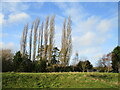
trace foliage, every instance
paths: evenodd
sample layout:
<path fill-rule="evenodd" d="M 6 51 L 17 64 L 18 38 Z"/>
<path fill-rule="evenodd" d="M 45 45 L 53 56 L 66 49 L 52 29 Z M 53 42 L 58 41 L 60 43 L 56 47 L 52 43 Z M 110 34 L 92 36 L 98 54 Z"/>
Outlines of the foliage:
<path fill-rule="evenodd" d="M 54 65 L 47 67 L 47 72 L 72 72 L 73 70 L 73 66 L 65 66 L 54 64 Z"/>
<path fill-rule="evenodd" d="M 47 65 L 48 61 L 44 59 L 41 60 L 38 55 L 38 60 L 33 61 L 33 62 L 29 59 L 29 55 L 25 54 L 23 57 L 22 54 L 21 55 L 20 51 L 16 52 L 16 54 L 14 56 L 13 60 L 10 62 L 14 62 L 12 64 L 13 67 L 15 72 L 73 72 L 80 71 L 80 72 L 84 70 L 80 69 L 81 66 L 79 64 L 76 66 L 65 66 L 60 64 L 59 61 L 59 49 L 56 47 L 54 47 L 52 53 L 52 60 L 50 64 L 51 65 Z M 85 66 L 86 70 L 88 69 L 91 69 L 92 67 L 92 66 L 89 61 L 86 61 L 86 68 Z M 13 70 L 13 69 L 11 70 L 12 72 Z"/>
<path fill-rule="evenodd" d="M 22 59 L 22 53 L 21 55 L 20 51 L 16 52 L 16 53 L 13 60 L 14 70 L 15 71 L 19 71 L 20 64 L 21 64 L 23 60 Z"/>
<path fill-rule="evenodd" d="M 22 62 L 21 63 L 18 71 L 23 72 L 31 72 L 32 70 L 32 62 L 29 58 L 28 60 L 28 55 L 26 55 L 22 57 Z"/>
<path fill-rule="evenodd" d="M 113 50 L 112 55 L 112 67 L 114 72 L 120 72 L 120 46 L 118 46 Z"/>
<path fill-rule="evenodd" d="M 56 64 L 49 66 L 45 69 L 47 69 L 47 72 L 59 72 L 59 66 Z"/>
<path fill-rule="evenodd" d="M 59 53 L 60 50 L 56 47 L 54 47 L 52 51 L 52 57 L 51 64 L 59 64 L 60 61 L 59 60 L 60 51 Z"/>
<path fill-rule="evenodd" d="M 88 70 L 91 69 L 93 68 L 91 67 L 93 67 L 91 63 L 87 60 L 88 61 L 78 61 L 80 62 L 76 65 L 79 67 L 79 71 L 83 71 L 83 72 Z"/>
<path fill-rule="evenodd" d="M 1 55 L 0 58 L 1 56 L 2 62 L 2 72 L 6 72 L 14 70 L 13 69 L 13 61 L 12 63 L 13 59 L 13 54 L 11 50 L 9 49 L 5 49 L 0 51 Z"/>
<path fill-rule="evenodd" d="M 112 70 L 112 66 L 111 68 L 112 64 L 111 66 L 112 59 L 111 61 L 112 55 L 112 53 L 108 53 L 108 54 L 102 56 L 102 57 L 99 61 L 98 59 L 97 68 L 100 72 L 111 72 Z"/>
<path fill-rule="evenodd" d="M 75 66 L 79 61 L 79 55 L 77 51 L 75 54 L 75 58 L 74 56 L 72 64 Z"/>
<path fill-rule="evenodd" d="M 28 72 L 32 71 L 32 64 L 31 60 L 28 59 L 28 55 L 26 53 L 22 58 L 22 55 L 19 50 L 15 55 L 13 60 L 14 70 L 14 71 L 23 72 Z"/>
<path fill-rule="evenodd" d="M 9 51 L 6 52 L 8 53 L 3 53 L 2 59 L 3 67 L 3 71 L 5 72 L 9 71 L 22 72 L 62 72 L 71 72 L 69 71 L 76 72 L 76 71 L 83 72 L 89 72 L 89 70 L 94 69 L 91 67 L 93 67 L 91 63 L 84 57 L 81 59 L 79 59 L 79 57 L 78 53 L 76 53 L 74 59 L 73 57 L 74 62 L 73 62 L 72 66 L 69 66 L 69 63 L 72 51 L 72 32 L 71 34 L 72 28 L 72 22 L 70 17 L 67 18 L 69 19 L 65 19 L 63 25 L 62 35 L 61 50 L 58 49 L 58 47 L 54 47 L 55 25 L 55 16 L 49 17 L 51 16 L 47 16 L 45 22 L 43 20 L 40 26 L 40 19 L 38 18 L 33 22 L 30 30 L 29 37 L 29 47 L 27 47 L 27 46 L 28 32 L 29 28 L 27 23 L 24 27 L 24 28 L 21 40 L 20 47 L 20 51 L 19 51 L 14 55 L 14 59 L 12 53 Z M 110 53 L 104 56 L 99 60 L 99 64 L 97 69 L 101 72 L 110 72 L 111 70 L 111 54 L 112 56 L 112 67 L 115 73 L 120 71 L 120 47 L 118 46 L 113 50 L 112 54 Z M 27 53 L 27 48 L 28 48 L 29 56 Z M 32 57 L 32 61 L 31 59 Z M 6 66 L 7 64 L 7 68 Z"/>
<path fill-rule="evenodd" d="M 34 61 L 33 66 L 34 64 L 34 71 L 37 72 L 45 72 L 46 70 L 46 61 L 44 60 L 40 60 L 38 61 Z"/>

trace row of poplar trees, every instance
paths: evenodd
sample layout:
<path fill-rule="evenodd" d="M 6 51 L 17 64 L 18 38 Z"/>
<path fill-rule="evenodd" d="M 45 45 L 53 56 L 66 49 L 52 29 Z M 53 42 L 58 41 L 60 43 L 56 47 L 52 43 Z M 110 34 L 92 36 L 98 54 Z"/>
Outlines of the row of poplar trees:
<path fill-rule="evenodd" d="M 33 22 L 31 27 L 30 30 L 27 23 L 24 27 L 24 29 L 22 35 L 21 41 L 20 44 L 20 51 L 22 55 L 23 56 L 27 54 L 27 52 L 29 52 L 28 55 L 29 55 L 29 59 L 33 61 L 34 62 L 35 60 L 45 60 L 49 63 L 51 63 L 52 57 L 52 51 L 55 45 L 55 38 L 54 40 L 55 36 L 55 17 L 54 15 L 52 16 L 47 16 L 45 22 L 43 20 L 41 23 L 39 18 L 38 18 L 34 21 Z M 65 66 L 69 64 L 71 54 L 72 50 L 72 44 L 71 29 L 72 31 L 71 24 L 71 19 L 72 18 L 68 17 L 67 21 L 66 18 L 64 19 L 62 31 L 61 46 L 60 54 L 59 56 L 59 60 L 61 65 L 65 65 Z M 28 41 L 29 43 L 28 48 L 27 45 Z M 39 56 L 39 59 L 38 58 L 37 56 Z M 31 31 L 28 31 L 29 30 Z"/>

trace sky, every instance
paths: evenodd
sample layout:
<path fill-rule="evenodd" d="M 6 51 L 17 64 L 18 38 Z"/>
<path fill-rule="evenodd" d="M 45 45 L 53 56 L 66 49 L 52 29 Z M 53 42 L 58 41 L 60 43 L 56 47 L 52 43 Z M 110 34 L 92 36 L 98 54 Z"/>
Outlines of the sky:
<path fill-rule="evenodd" d="M 27 23 L 29 24 L 29 29 L 34 19 L 35 21 L 35 18 L 39 17 L 41 22 L 49 15 L 52 16 L 52 15 L 56 15 L 55 22 L 55 46 L 61 48 L 61 40 L 62 28 L 64 20 L 64 18 L 68 18 L 68 16 L 71 16 L 72 24 L 72 40 L 73 48 L 72 52 L 71 61 L 70 63 L 72 63 L 72 59 L 74 58 L 76 52 L 78 52 L 80 58 L 85 57 L 95 66 L 97 62 L 103 55 L 108 53 L 112 51 L 118 44 L 118 3 L 116 2 L 5 2 L 3 3 L 2 4 L 2 9 L 0 9 L 0 20 L 0 24 L 2 32 L 1 34 L 0 32 L 0 38 L 1 36 L 2 40 L 0 40 L 0 49 L 3 48 L 9 48 L 13 50 L 15 52 L 19 50 L 20 46 L 20 41 L 24 25 Z"/>

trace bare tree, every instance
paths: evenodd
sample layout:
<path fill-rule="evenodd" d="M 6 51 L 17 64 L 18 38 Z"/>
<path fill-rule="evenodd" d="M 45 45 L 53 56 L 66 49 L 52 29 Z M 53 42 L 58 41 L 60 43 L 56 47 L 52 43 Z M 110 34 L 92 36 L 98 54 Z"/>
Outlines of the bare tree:
<path fill-rule="evenodd" d="M 112 68 L 112 63 L 111 65 L 112 61 L 112 53 L 108 53 L 108 54 L 102 56 L 102 59 L 101 57 L 99 61 L 98 59 L 98 69 L 104 71 L 109 72 Z"/>
<path fill-rule="evenodd" d="M 84 56 L 79 59 L 83 62 L 82 63 L 81 65 L 83 72 L 85 72 L 87 63 L 87 57 Z"/>
<path fill-rule="evenodd" d="M 49 38 L 49 46 L 48 51 L 49 52 L 48 55 L 49 53 L 48 59 L 50 64 L 52 57 L 52 51 L 54 44 L 54 35 L 55 31 L 54 22 L 55 16 L 51 16 L 53 17 L 50 19 L 50 25 Z"/>
<path fill-rule="evenodd" d="M 112 67 L 112 63 L 111 65 L 112 61 L 112 53 L 108 53 L 106 56 L 106 60 L 107 72 L 109 72 Z"/>
<path fill-rule="evenodd" d="M 66 48 L 67 46 L 66 51 L 67 56 L 66 60 L 66 64 L 68 64 L 72 53 L 72 44 L 71 31 L 72 31 L 71 24 L 71 20 L 70 15 L 68 19 L 67 30 L 67 40 L 66 44 L 67 42 Z"/>
<path fill-rule="evenodd" d="M 23 30 L 20 42 L 20 51 L 22 55 L 23 53 L 23 42 L 24 34 L 24 30 Z"/>
<path fill-rule="evenodd" d="M 38 33 L 38 57 L 39 55 L 40 44 L 41 34 L 41 28 L 39 28 Z"/>
<path fill-rule="evenodd" d="M 79 61 L 79 55 L 77 51 L 75 54 L 75 57 L 73 59 L 73 65 L 75 66 Z"/>
<path fill-rule="evenodd" d="M 40 43 L 40 60 L 42 60 L 43 47 L 43 34 L 44 22 L 42 22 L 41 27 L 41 36 L 40 40 L 41 38 Z"/>
<path fill-rule="evenodd" d="M 23 57 L 25 55 L 26 51 L 27 38 L 28 29 L 28 25 L 27 23 L 24 27 L 23 33 L 22 36 L 20 44 L 21 43 L 20 49 L 22 50 L 20 50 Z"/>
<path fill-rule="evenodd" d="M 31 57 L 32 45 L 32 34 L 34 23 L 33 21 L 32 26 L 30 31 L 29 44 L 29 58 L 31 61 Z"/>
<path fill-rule="evenodd" d="M 8 49 L 3 49 L 1 50 L 0 51 L 0 59 L 1 57 L 0 61 L 1 67 L 0 68 L 3 72 L 12 71 L 13 69 L 12 64 L 13 66 L 13 58 L 14 54 L 13 54 L 12 50 Z"/>
<path fill-rule="evenodd" d="M 47 46 L 48 42 L 48 32 L 49 28 L 48 30 L 49 22 L 49 16 L 47 16 L 46 19 L 45 27 L 44 32 L 44 59 L 46 60 L 47 59 L 47 55 L 48 45 Z"/>
<path fill-rule="evenodd" d="M 42 60 L 43 47 L 43 22 L 42 22 L 40 27 L 39 30 L 38 45 L 38 55 L 40 60 Z"/>
<path fill-rule="evenodd" d="M 38 18 L 35 20 L 34 27 L 34 36 L 33 49 L 33 62 L 35 60 L 36 52 L 36 48 L 37 36 L 37 32 L 40 20 Z"/>
<path fill-rule="evenodd" d="M 87 61 L 84 61 L 82 64 L 82 68 L 83 72 L 85 72 L 87 63 Z"/>
<path fill-rule="evenodd" d="M 109 72 L 111 67 L 112 67 L 111 63 L 112 59 L 111 60 L 112 54 L 110 53 L 106 54 L 108 55 L 103 55 L 102 59 L 101 57 L 102 64 L 105 69 L 105 71 Z"/>
<path fill-rule="evenodd" d="M 62 63 L 64 65 L 66 57 L 65 58 L 66 46 L 66 19 L 64 19 L 63 27 L 62 34 L 62 39 L 61 43 L 62 43 L 60 54 L 61 65 Z"/>
<path fill-rule="evenodd" d="M 67 65 L 69 64 L 70 57 L 72 52 L 72 44 L 71 31 L 72 30 L 71 27 L 71 20 L 69 16 L 68 20 L 67 27 L 66 29 L 66 18 L 64 21 L 62 35 L 62 42 L 61 55 L 61 60 L 62 64 Z"/>

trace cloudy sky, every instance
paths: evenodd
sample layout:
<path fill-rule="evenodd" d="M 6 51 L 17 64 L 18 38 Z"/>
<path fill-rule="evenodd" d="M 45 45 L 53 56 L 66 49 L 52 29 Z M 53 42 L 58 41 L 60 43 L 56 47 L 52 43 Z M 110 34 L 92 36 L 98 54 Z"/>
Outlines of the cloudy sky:
<path fill-rule="evenodd" d="M 14 3 L 7 2 L 2 4 L 2 11 L 0 14 L 0 21 L 3 20 L 0 23 L 0 26 L 2 26 L 2 33 L 0 33 L 0 37 L 2 37 L 2 40 L 0 40 L 0 48 L 10 48 L 14 51 L 18 51 L 20 46 L 20 40 L 24 25 L 29 22 L 29 27 L 34 19 L 35 20 L 36 17 L 39 17 L 41 21 L 45 20 L 46 16 L 55 14 L 56 15 L 55 22 L 55 34 L 56 32 L 55 39 L 55 46 L 59 47 L 60 49 L 61 45 L 61 35 L 63 20 L 69 16 L 71 16 L 72 22 L 72 33 L 73 51 L 71 59 L 71 61 L 75 54 L 75 52 L 78 52 L 80 57 L 87 57 L 89 61 L 90 60 L 93 65 L 95 65 L 98 59 L 103 55 L 108 53 L 112 51 L 114 47 L 116 47 L 118 43 L 118 3 L 116 2 L 76 2 L 72 3 L 68 2 L 41 2 L 12 2 Z"/>

